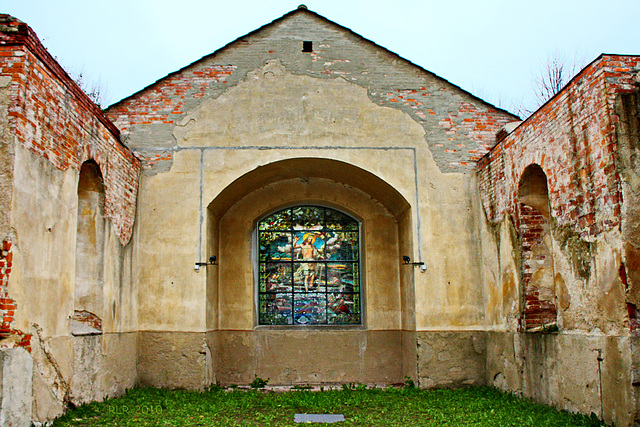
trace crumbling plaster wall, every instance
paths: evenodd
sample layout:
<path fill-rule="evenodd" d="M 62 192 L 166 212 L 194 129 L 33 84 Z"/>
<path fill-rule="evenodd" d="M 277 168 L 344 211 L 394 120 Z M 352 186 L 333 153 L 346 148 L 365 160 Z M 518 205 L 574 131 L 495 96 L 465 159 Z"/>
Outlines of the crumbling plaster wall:
<path fill-rule="evenodd" d="M 206 354 L 215 354 L 215 343 L 221 341 L 206 331 L 230 328 L 232 323 L 242 320 L 241 330 L 247 330 L 245 317 L 253 318 L 253 311 L 238 317 L 220 317 L 229 301 L 221 299 L 230 283 L 221 283 L 220 275 L 227 261 L 220 255 L 218 267 L 207 267 L 207 274 L 194 272 L 192 264 L 224 250 L 209 241 L 220 241 L 219 217 L 207 215 L 206 206 L 240 177 L 263 166 L 294 158 L 333 159 L 371 173 L 396 190 L 411 206 L 408 231 L 403 231 L 403 239 L 411 239 L 411 253 L 398 253 L 426 263 L 428 275 L 415 270 L 394 284 L 403 288 L 401 300 L 413 303 L 389 309 L 393 322 L 383 328 L 403 328 L 403 372 L 416 373 L 417 331 L 475 329 L 484 317 L 482 289 L 476 273 L 480 264 L 476 230 L 476 185 L 470 172 L 474 162 L 491 147 L 495 133 L 514 117 L 487 104 L 451 84 L 311 12 L 299 9 L 108 108 L 107 114 L 122 131 L 127 145 L 145 159 L 141 184 L 139 233 L 136 237 L 137 281 L 141 285 L 140 326 L 153 341 L 152 334 L 174 331 L 208 334 Z M 145 345 L 145 332 L 141 332 L 141 372 L 152 369 L 154 349 Z M 384 314 L 371 311 L 367 316 L 374 330 L 388 324 L 373 320 Z M 202 365 L 200 377 L 188 383 L 201 383 L 215 368 Z M 313 41 L 313 52 L 302 52 L 302 41 Z M 251 291 L 254 281 L 244 278 L 240 286 Z M 380 191 L 366 186 L 359 189 L 373 195 Z M 159 253 L 156 248 L 170 246 L 170 253 Z M 250 242 L 251 236 L 245 233 L 237 238 Z M 298 177 L 305 179 L 305 170 L 299 170 Z M 455 381 L 445 376 L 443 384 Z M 354 184 L 347 176 L 343 184 Z M 431 340 L 429 332 L 421 338 Z M 157 385 L 170 383 L 159 379 Z"/>
<path fill-rule="evenodd" d="M 637 88 L 640 84 L 640 73 L 636 73 L 634 80 L 635 90 L 628 90 L 619 94 L 615 99 L 615 112 L 618 119 L 616 126 L 618 147 L 617 170 L 621 179 L 621 190 L 623 203 L 621 211 L 622 217 L 621 233 L 622 237 L 622 263 L 620 271 L 627 291 L 627 302 L 631 339 L 632 365 L 631 378 L 634 385 L 636 404 L 636 423 L 640 417 L 640 391 L 637 386 L 640 382 L 640 338 L 640 316 L 638 309 L 640 302 L 640 170 L 639 160 L 640 136 L 640 93 Z"/>
<path fill-rule="evenodd" d="M 621 191 L 624 202 L 622 206 L 622 224 L 623 254 L 628 290 L 628 302 L 636 308 L 640 306 L 640 166 L 639 162 L 640 138 L 640 97 L 638 91 L 623 93 L 615 99 L 615 111 L 619 119 L 616 128 L 618 140 L 618 156 L 617 169 L 621 178 Z M 630 314 L 632 323 L 631 328 L 635 335 L 640 333 L 637 315 L 632 308 Z M 636 75 L 636 85 L 640 87 L 640 73 Z"/>
<path fill-rule="evenodd" d="M 7 162 L 0 177 L 2 211 L 0 223 L 0 237 L 3 241 L 0 271 L 1 277 L 2 347 L 22 346 L 28 350 L 33 363 L 33 387 L 29 387 L 29 395 L 34 397 L 28 419 L 42 423 L 61 414 L 68 404 L 101 399 L 121 393 L 135 382 L 136 336 L 135 288 L 130 279 L 131 246 L 126 246 L 130 238 L 134 220 L 139 164 L 131 152 L 118 141 L 119 132 L 51 57 L 28 26 L 7 15 L 0 15 L 0 135 L 0 153 Z M 70 326 L 74 308 L 74 282 L 76 247 L 78 176 L 81 163 L 91 158 L 100 166 L 106 190 L 104 245 L 103 334 L 91 337 L 72 335 Z"/>
<path fill-rule="evenodd" d="M 623 184 L 620 179 L 620 153 L 616 128 L 619 118 L 615 111 L 616 100 L 628 92 L 635 92 L 634 78 L 640 70 L 640 57 L 603 55 L 586 68 L 562 91 L 494 147 L 477 165 L 483 209 L 477 214 L 486 218 L 481 234 L 485 265 L 483 271 L 488 327 L 495 331 L 487 335 L 487 383 L 566 409 L 588 413 L 593 412 L 618 425 L 630 425 L 635 417 L 635 363 L 632 357 L 628 304 L 631 295 L 627 280 L 631 268 L 623 262 L 625 239 L 621 230 L 625 221 L 632 225 L 638 220 L 624 215 L 628 200 L 623 194 Z M 547 176 L 550 207 L 550 242 L 559 333 L 521 333 L 524 308 L 521 251 L 522 238 L 519 234 L 518 186 L 524 169 L 531 164 L 538 164 Z"/>
<path fill-rule="evenodd" d="M 505 124 L 518 118 L 503 110 L 500 110 L 469 94 L 443 79 L 432 74 L 340 26 L 310 11 L 298 9 L 151 85 L 140 92 L 109 107 L 106 113 L 121 130 L 127 145 L 147 159 L 146 165 L 166 170 L 171 159 L 176 140 L 173 130 L 176 125 L 183 125 L 188 112 L 205 100 L 215 99 L 242 81 L 251 79 L 249 74 L 269 63 L 280 63 L 291 74 L 333 80 L 340 78 L 366 89 L 371 102 L 405 112 L 424 128 L 424 139 L 440 169 L 447 172 L 463 172 L 473 170 L 475 162 L 493 146 L 495 133 Z M 341 117 L 340 111 L 327 111 L 317 118 L 328 124 L 341 119 L 350 123 L 359 116 Z M 313 52 L 301 52 L 304 40 L 313 42 Z M 240 141 L 244 145 L 259 144 L 259 141 Z M 285 120 L 271 115 L 263 119 Z M 252 102 L 264 102 L 263 98 L 254 98 Z M 290 127 L 303 125 L 289 122 Z M 246 120 L 248 116 L 241 116 L 240 121 Z M 267 132 L 263 137 L 271 138 Z"/>

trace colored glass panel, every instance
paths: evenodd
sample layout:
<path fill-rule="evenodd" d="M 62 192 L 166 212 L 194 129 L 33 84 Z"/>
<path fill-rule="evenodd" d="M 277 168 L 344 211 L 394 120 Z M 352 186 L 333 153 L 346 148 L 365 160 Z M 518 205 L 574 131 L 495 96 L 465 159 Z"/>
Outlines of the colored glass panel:
<path fill-rule="evenodd" d="M 260 324 L 273 325 L 361 324 L 359 257 L 359 226 L 357 221 L 347 215 L 331 209 L 317 206 L 299 206 L 278 211 L 258 223 L 258 265 L 259 269 L 258 286 L 258 316 Z"/>
<path fill-rule="evenodd" d="M 325 247 L 326 252 L 325 256 L 327 260 L 346 260 L 353 261 L 358 260 L 359 247 L 358 242 L 358 232 L 327 232 L 326 249 Z"/>
<path fill-rule="evenodd" d="M 324 224 L 324 208 L 304 206 L 302 207 L 296 207 L 291 209 L 292 214 L 292 228 L 298 230 L 302 229 L 311 230 L 319 230 L 323 228 Z"/>
<path fill-rule="evenodd" d="M 260 322 L 261 324 L 282 325 L 293 324 L 292 311 L 292 295 L 288 293 L 280 293 L 278 294 L 264 294 L 259 296 L 259 304 Z"/>
<path fill-rule="evenodd" d="M 294 275 L 293 273 L 294 288 L 295 292 L 313 292 L 324 291 L 325 285 L 325 267 L 323 263 L 303 263 L 294 263 L 293 265 Z"/>
<path fill-rule="evenodd" d="M 329 324 L 361 324 L 360 299 L 359 294 L 336 293 L 328 294 L 327 307 L 327 320 Z"/>
<path fill-rule="evenodd" d="M 260 292 L 292 292 L 292 286 L 291 263 L 260 263 Z"/>
<path fill-rule="evenodd" d="M 326 324 L 326 297 L 324 293 L 310 293 L 308 294 L 294 294 L 294 318 L 295 324 L 311 325 L 318 324 Z"/>
<path fill-rule="evenodd" d="M 351 230 L 358 231 L 358 223 L 350 217 L 340 212 L 331 209 L 327 209 L 325 215 L 326 228 L 329 229 Z"/>
<path fill-rule="evenodd" d="M 287 232 L 262 232 L 260 235 L 260 239 L 259 244 L 260 248 L 259 253 L 260 257 L 260 261 L 283 260 L 291 260 L 292 254 L 292 242 L 291 233 Z"/>
<path fill-rule="evenodd" d="M 279 230 L 290 229 L 291 225 L 290 210 L 287 209 L 276 213 L 261 221 L 259 228 L 262 230 Z"/>
<path fill-rule="evenodd" d="M 326 267 L 327 269 L 327 292 L 359 292 L 359 286 L 358 263 L 327 263 Z"/>

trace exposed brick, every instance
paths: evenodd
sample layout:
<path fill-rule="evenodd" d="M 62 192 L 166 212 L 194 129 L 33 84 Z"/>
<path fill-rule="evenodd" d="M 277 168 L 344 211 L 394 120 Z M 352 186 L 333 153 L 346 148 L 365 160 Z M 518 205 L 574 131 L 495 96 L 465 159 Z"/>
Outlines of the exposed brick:
<path fill-rule="evenodd" d="M 560 94 L 549 101 L 510 134 L 499 133 L 496 137 L 497 144 L 477 162 L 481 200 L 490 220 L 498 223 L 507 213 L 517 221 L 517 188 L 524 169 L 531 164 L 539 164 L 547 176 L 549 184 L 549 196 L 552 214 L 560 225 L 569 225 L 578 233 L 587 237 L 620 226 L 620 180 L 616 173 L 615 160 L 616 144 L 614 104 L 617 94 L 637 90 L 632 82 L 639 57 L 614 55 L 603 55 L 583 70 Z"/>
<path fill-rule="evenodd" d="M 46 50 L 29 27 L 23 23 L 12 19 L 7 15 L 1 15 L 4 20 L 0 35 L 0 75 L 11 77 L 11 101 L 8 114 L 10 132 L 15 135 L 15 141 L 34 153 L 46 159 L 60 170 L 75 169 L 79 171 L 81 164 L 87 160 L 94 160 L 100 167 L 105 185 L 105 215 L 112 220 L 122 245 L 127 244 L 132 232 L 135 213 L 135 197 L 138 189 L 139 161 L 119 140 L 120 131 L 82 91 Z M 133 198 L 124 195 L 133 194 Z"/>
<path fill-rule="evenodd" d="M 545 233 L 545 229 L 541 225 L 547 221 L 542 214 L 534 208 L 525 204 L 519 204 L 519 220 L 520 228 L 522 268 L 523 272 L 522 277 L 524 290 L 524 300 L 523 325 L 526 330 L 545 325 L 554 324 L 557 322 L 557 311 L 554 302 L 541 299 L 539 291 L 532 282 L 532 274 L 533 268 L 532 263 L 540 263 L 545 262 L 546 256 L 542 254 L 534 255 L 533 248 L 537 245 L 542 244 L 543 238 Z"/>

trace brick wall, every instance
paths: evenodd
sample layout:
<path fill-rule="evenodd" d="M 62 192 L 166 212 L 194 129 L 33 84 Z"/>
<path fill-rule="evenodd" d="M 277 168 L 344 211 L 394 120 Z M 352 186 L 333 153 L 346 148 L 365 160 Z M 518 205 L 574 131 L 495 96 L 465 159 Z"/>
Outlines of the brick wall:
<path fill-rule="evenodd" d="M 476 161 L 493 146 L 495 134 L 506 124 L 518 118 L 475 97 L 443 79 L 413 64 L 336 24 L 310 11 L 298 9 L 174 73 L 110 107 L 106 113 L 123 132 L 125 142 L 144 158 L 145 168 L 171 159 L 175 142 L 172 132 L 175 126 L 193 108 L 204 99 L 215 99 L 229 89 L 245 81 L 250 73 L 270 63 L 282 64 L 291 74 L 321 79 L 341 78 L 351 83 L 366 88 L 373 103 L 405 112 L 425 129 L 425 140 L 438 166 L 445 172 L 468 172 L 474 169 Z M 302 39 L 314 41 L 312 52 L 302 53 Z"/>
<path fill-rule="evenodd" d="M 533 259 L 552 255 L 540 252 L 534 257 L 533 249 L 542 242 L 546 218 L 535 209 L 519 201 L 518 192 L 524 170 L 530 165 L 538 164 L 546 174 L 550 212 L 556 227 L 570 230 L 587 242 L 603 232 L 621 227 L 622 188 L 616 165 L 617 144 L 616 125 L 619 119 L 614 110 L 616 98 L 621 94 L 637 91 L 634 80 L 640 69 L 640 56 L 603 55 L 583 70 L 560 92 L 511 133 L 502 132 L 497 135 L 498 142 L 478 163 L 480 197 L 488 219 L 495 223 L 510 215 L 519 231 L 520 241 L 521 276 L 524 295 L 522 326 L 527 330 L 556 323 L 557 311 L 554 296 L 542 297 L 538 285 L 532 279 L 533 265 L 543 264 L 545 259 Z M 637 312 L 634 306 L 629 309 L 632 333 L 637 328 Z"/>
<path fill-rule="evenodd" d="M 9 110 L 11 132 L 17 143 L 47 160 L 60 170 L 74 169 L 78 170 L 84 161 L 92 159 L 100 166 L 105 183 L 105 214 L 113 223 L 122 244 L 126 244 L 131 236 L 135 213 L 139 168 L 139 162 L 119 140 L 119 131 L 102 112 L 82 91 L 45 49 L 27 25 L 7 15 L 0 15 L 0 76 L 11 76 L 11 103 Z"/>
<path fill-rule="evenodd" d="M 12 242 L 7 240 L 3 240 L 0 249 L 0 314 L 2 317 L 2 322 L 0 325 L 0 339 L 13 338 L 13 345 L 23 347 L 31 352 L 31 334 L 25 334 L 20 331 L 12 329 L 12 324 L 17 304 L 13 299 L 9 297 L 8 289 L 9 279 L 11 271 L 13 255 L 12 248 Z"/>
<path fill-rule="evenodd" d="M 490 150 L 495 143 L 495 136 L 503 126 L 517 119 L 497 109 L 485 106 L 480 107 L 467 101 L 459 101 L 458 105 L 450 105 L 446 114 L 442 112 L 438 113 L 428 106 L 433 106 L 435 97 L 455 95 L 453 91 L 442 88 L 434 92 L 424 87 L 410 90 L 399 89 L 394 92 L 386 92 L 386 98 L 391 103 L 399 103 L 411 109 L 411 113 L 424 121 L 429 117 L 437 118 L 437 125 L 444 130 L 447 142 L 435 142 L 433 148 L 443 150 L 452 157 L 447 167 L 458 169 L 472 169 L 477 161 Z M 469 144 L 469 140 L 474 141 L 473 145 Z"/>
<path fill-rule="evenodd" d="M 585 239 L 620 225 L 621 190 L 615 164 L 616 142 L 614 104 L 617 94 L 636 91 L 633 78 L 640 70 L 640 56 L 602 55 L 578 74 L 563 91 L 549 101 L 480 159 L 478 167 L 481 200 L 488 217 L 493 222 L 498 222 L 507 214 L 511 215 L 517 223 L 518 184 L 523 171 L 529 165 L 534 163 L 541 166 L 548 178 L 550 203 L 553 216 L 560 225 L 569 225 Z"/>
<path fill-rule="evenodd" d="M 72 169 L 78 170 L 84 161 L 92 159 L 99 165 L 104 179 L 105 191 L 105 216 L 111 220 L 121 243 L 126 246 L 132 234 L 135 215 L 140 163 L 119 140 L 119 131 L 102 112 L 82 91 L 45 49 L 27 25 L 7 15 L 0 15 L 0 76 L 10 77 L 9 133 L 14 143 L 21 145 L 32 153 L 45 159 L 61 171 Z M 0 314 L 2 321 L 0 336 L 4 338 L 22 333 L 12 330 L 13 314 L 17 308 L 15 303 L 9 296 L 9 277 L 11 270 L 13 241 L 8 239 L 3 242 L 3 251 L 0 260 Z M 22 334 L 16 344 L 29 347 L 29 337 Z"/>
<path fill-rule="evenodd" d="M 227 84 L 226 80 L 234 71 L 236 67 L 229 65 L 222 65 L 218 66 L 190 67 L 165 77 L 162 81 L 150 86 L 135 96 L 121 101 L 109 108 L 108 115 L 125 135 L 136 125 L 151 125 L 158 123 L 169 125 L 173 125 L 182 118 L 189 103 L 203 98 L 208 87 L 212 84 Z M 173 154 L 171 150 L 164 150 L 154 154 L 136 152 L 137 157 L 141 159 L 145 167 L 150 167 L 159 162 L 172 160 Z"/>
<path fill-rule="evenodd" d="M 544 245 L 543 239 L 548 230 L 546 218 L 536 208 L 521 203 L 519 212 L 520 224 L 519 230 L 521 238 L 522 277 L 524 293 L 524 302 L 523 325 L 526 330 L 557 323 L 557 310 L 553 299 L 543 297 L 533 278 L 536 269 L 534 264 L 542 264 L 550 254 L 546 251 L 535 250 L 536 248 Z"/>

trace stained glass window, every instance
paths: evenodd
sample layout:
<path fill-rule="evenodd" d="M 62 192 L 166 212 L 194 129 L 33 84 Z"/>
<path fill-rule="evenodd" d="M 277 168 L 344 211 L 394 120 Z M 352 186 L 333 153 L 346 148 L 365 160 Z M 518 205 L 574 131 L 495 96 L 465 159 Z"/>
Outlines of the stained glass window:
<path fill-rule="evenodd" d="M 298 206 L 278 211 L 258 223 L 258 316 L 260 325 L 348 325 L 361 323 L 359 223 L 350 216 L 330 208 L 314 206 Z"/>

